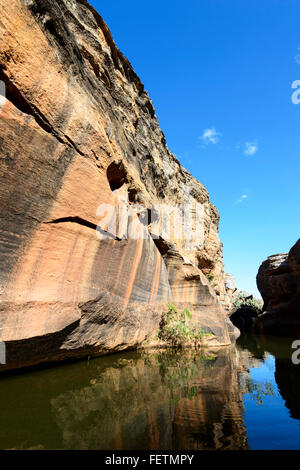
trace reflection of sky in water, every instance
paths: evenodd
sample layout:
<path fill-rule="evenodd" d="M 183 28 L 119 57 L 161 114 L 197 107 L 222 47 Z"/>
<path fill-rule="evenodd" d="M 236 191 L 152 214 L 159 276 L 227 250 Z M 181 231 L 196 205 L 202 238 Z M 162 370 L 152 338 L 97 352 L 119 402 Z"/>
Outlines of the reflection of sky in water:
<path fill-rule="evenodd" d="M 275 367 L 275 360 L 273 356 L 268 355 L 261 367 L 250 369 L 251 380 L 260 385 L 263 389 L 267 381 L 271 384 L 274 391 L 274 396 L 263 396 L 263 404 L 258 404 L 254 397 L 248 393 L 243 396 L 245 409 L 245 421 L 250 449 L 300 449 L 300 422 L 290 417 L 289 410 L 286 408 L 285 403 L 280 394 L 274 377 Z"/>

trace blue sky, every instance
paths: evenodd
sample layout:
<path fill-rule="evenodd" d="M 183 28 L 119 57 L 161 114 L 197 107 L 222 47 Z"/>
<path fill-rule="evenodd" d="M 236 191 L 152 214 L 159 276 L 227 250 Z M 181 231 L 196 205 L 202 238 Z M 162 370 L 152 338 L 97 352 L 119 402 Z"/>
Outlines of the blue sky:
<path fill-rule="evenodd" d="M 118 46 L 131 62 L 153 101 L 161 127 L 166 135 L 168 146 L 186 168 L 208 188 L 211 200 L 221 213 L 220 236 L 224 246 L 225 269 L 235 276 L 240 289 L 257 294 L 255 277 L 260 264 L 268 255 L 288 251 L 300 236 L 299 204 L 300 200 L 300 106 L 292 103 L 292 83 L 300 78 L 300 0 L 195 0 L 183 2 L 175 0 L 129 1 L 89 0 L 106 21 Z"/>

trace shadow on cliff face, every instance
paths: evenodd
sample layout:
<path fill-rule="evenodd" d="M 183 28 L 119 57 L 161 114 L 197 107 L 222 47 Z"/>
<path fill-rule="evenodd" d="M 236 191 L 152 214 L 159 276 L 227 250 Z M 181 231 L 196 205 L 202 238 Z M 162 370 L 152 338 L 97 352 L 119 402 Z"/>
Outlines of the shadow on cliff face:
<path fill-rule="evenodd" d="M 240 330 L 240 332 L 245 333 L 250 332 L 255 321 L 261 312 L 261 304 L 259 300 L 254 298 L 253 295 L 248 295 L 242 292 L 238 292 L 233 300 L 233 304 L 234 310 L 230 315 L 230 319 L 234 326 Z"/>
<path fill-rule="evenodd" d="M 239 308 L 230 316 L 230 319 L 234 326 L 244 333 L 250 331 L 253 324 L 255 320 L 258 316 L 258 312 L 254 309 L 248 306 L 243 306 Z"/>
<path fill-rule="evenodd" d="M 229 347 L 214 353 L 189 351 L 179 352 L 159 350 L 138 353 L 134 352 L 102 358 L 22 375 L 1 378 L 0 399 L 5 405 L 0 411 L 1 428 L 0 433 L 0 448 L 86 449 L 247 449 L 247 439 L 243 419 L 243 408 L 238 381 L 236 356 Z M 17 398 L 22 389 L 22 402 Z"/>

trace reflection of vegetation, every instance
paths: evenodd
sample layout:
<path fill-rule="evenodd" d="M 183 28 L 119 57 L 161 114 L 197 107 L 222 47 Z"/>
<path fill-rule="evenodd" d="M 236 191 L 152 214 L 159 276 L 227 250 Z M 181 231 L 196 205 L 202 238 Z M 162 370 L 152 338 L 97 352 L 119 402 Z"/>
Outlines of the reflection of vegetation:
<path fill-rule="evenodd" d="M 272 382 L 266 381 L 263 383 L 258 382 L 254 381 L 250 378 L 248 378 L 245 383 L 243 392 L 244 394 L 246 393 L 250 394 L 251 398 L 256 401 L 257 406 L 258 405 L 263 405 L 264 403 L 264 397 L 269 396 L 275 396 L 276 394 Z"/>
<path fill-rule="evenodd" d="M 206 370 L 212 366 L 215 360 L 215 356 L 197 352 L 194 350 L 183 351 L 185 352 L 164 351 L 148 353 L 144 351 L 144 363 L 151 362 L 153 366 L 153 359 L 159 368 L 162 381 L 168 388 L 170 392 L 170 400 L 177 402 L 183 398 L 187 398 L 191 400 L 197 395 L 197 386 L 195 382 L 195 379 L 203 376 Z"/>
<path fill-rule="evenodd" d="M 213 335 L 211 333 L 203 330 L 199 323 L 193 324 L 188 324 L 186 320 L 192 320 L 192 316 L 189 310 L 186 308 L 181 312 L 179 312 L 176 306 L 169 302 L 168 307 L 168 311 L 163 313 L 163 314 L 158 334 L 158 338 L 174 347 L 178 347 L 180 348 L 186 345 L 192 345 L 196 348 L 200 346 L 204 337 Z"/>
<path fill-rule="evenodd" d="M 190 383 L 196 374 L 197 368 L 194 364 L 190 367 L 182 367 L 174 368 L 170 370 L 167 376 L 167 380 L 168 384 L 171 394 L 171 400 L 174 400 L 176 402 L 180 400 L 180 398 L 185 397 L 190 400 L 196 396 L 197 391 L 197 387 Z"/>
<path fill-rule="evenodd" d="M 249 355 L 254 358 L 259 360 L 262 364 L 263 363 L 266 357 L 265 349 L 260 345 L 259 340 L 260 338 L 252 334 L 242 333 L 240 337 L 238 338 L 236 344 L 243 350 L 241 351 L 246 350 L 246 354 Z"/>

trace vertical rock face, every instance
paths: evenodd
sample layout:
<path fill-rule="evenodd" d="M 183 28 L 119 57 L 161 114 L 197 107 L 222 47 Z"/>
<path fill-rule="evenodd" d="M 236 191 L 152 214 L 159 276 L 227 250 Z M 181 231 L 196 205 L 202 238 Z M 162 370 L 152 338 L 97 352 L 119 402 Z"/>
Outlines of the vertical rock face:
<path fill-rule="evenodd" d="M 210 202 L 207 190 L 184 169 L 168 149 L 151 101 L 142 84 L 128 61 L 116 47 L 109 30 L 99 14 L 84 0 L 0 0 L 0 79 L 6 86 L 6 101 L 1 100 L 0 119 L 0 169 L 1 175 L 0 198 L 0 339 L 7 344 L 7 369 L 44 361 L 89 354 L 99 354 L 136 346 L 157 330 L 162 310 L 168 301 L 173 299 L 184 304 L 186 299 L 193 310 L 198 311 L 209 325 L 211 315 L 217 343 L 229 344 L 229 333 L 221 303 L 226 301 L 222 248 L 218 234 L 219 214 Z M 215 290 L 210 286 L 206 274 L 213 274 L 216 281 Z"/>
<path fill-rule="evenodd" d="M 255 331 L 283 336 L 298 337 L 300 333 L 300 238 L 287 254 L 281 254 L 270 256 L 267 260 L 263 262 L 258 272 L 257 279 L 257 285 L 264 301 L 263 315 L 259 316 L 254 326 Z"/>

